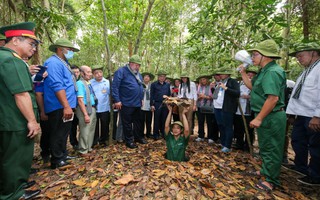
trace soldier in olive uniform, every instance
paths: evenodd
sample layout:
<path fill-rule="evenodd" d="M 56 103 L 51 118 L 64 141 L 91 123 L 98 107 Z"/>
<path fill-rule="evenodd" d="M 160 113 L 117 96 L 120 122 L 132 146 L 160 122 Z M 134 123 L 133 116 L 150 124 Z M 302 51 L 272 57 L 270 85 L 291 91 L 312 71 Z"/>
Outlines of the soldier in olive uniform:
<path fill-rule="evenodd" d="M 0 47 L 0 103 L 0 117 L 1 115 L 0 127 L 0 199 L 11 199 L 15 200 L 20 198 L 29 199 L 40 193 L 40 190 L 27 191 L 23 190 L 30 185 L 27 184 L 33 156 L 34 144 L 33 138 L 37 135 L 40 130 L 40 126 L 37 122 L 35 114 L 37 109 L 34 94 L 32 88 L 32 83 L 29 71 L 28 66 L 21 58 L 31 57 L 35 52 L 39 42 L 34 33 L 35 24 L 31 22 L 26 22 L 0 28 L 0 33 L 6 36 L 6 43 L 4 47 Z"/>
<path fill-rule="evenodd" d="M 265 40 L 265 41 L 258 43 L 256 47 L 250 50 L 252 53 L 253 64 L 261 68 L 256 76 L 250 81 L 243 66 L 240 66 L 240 71 L 245 84 L 251 91 L 251 107 L 256 116 L 250 123 L 250 128 L 257 128 L 259 146 L 260 150 L 260 155 L 262 159 L 262 166 L 261 170 L 254 173 L 258 176 L 262 175 L 266 177 L 265 181 L 261 181 L 255 186 L 258 188 L 269 192 L 274 189 L 274 187 L 280 185 L 279 178 L 282 159 L 284 146 L 286 123 L 286 114 L 284 111 L 284 101 L 285 97 L 284 93 L 286 86 L 286 76 L 284 70 L 274 61 L 281 58 L 278 53 L 278 45 L 272 40 Z"/>

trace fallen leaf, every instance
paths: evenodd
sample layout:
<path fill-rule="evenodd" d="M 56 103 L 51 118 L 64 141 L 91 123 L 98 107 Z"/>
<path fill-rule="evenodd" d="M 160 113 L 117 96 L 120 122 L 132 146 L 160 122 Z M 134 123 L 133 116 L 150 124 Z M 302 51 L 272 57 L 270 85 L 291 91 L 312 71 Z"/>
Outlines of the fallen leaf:
<path fill-rule="evenodd" d="M 114 182 L 114 184 L 119 185 L 125 185 L 132 181 L 134 178 L 131 174 L 126 174 L 128 175 L 125 175 L 121 178 Z"/>
<path fill-rule="evenodd" d="M 97 186 L 99 182 L 99 180 L 96 180 L 91 183 L 91 188 L 93 188 Z"/>
<path fill-rule="evenodd" d="M 92 189 L 89 193 L 90 197 L 93 197 L 95 194 L 97 190 L 96 189 Z"/>
<path fill-rule="evenodd" d="M 204 187 L 202 187 L 203 190 L 205 194 L 209 196 L 210 198 L 214 198 L 214 193 L 210 190 Z"/>
<path fill-rule="evenodd" d="M 206 175 L 210 174 L 211 172 L 211 170 L 209 169 L 202 169 L 201 172 L 201 174 Z"/>
<path fill-rule="evenodd" d="M 79 186 L 83 186 L 86 185 L 86 181 L 85 183 L 83 179 L 79 179 L 72 182 L 74 183 L 74 184 Z"/>

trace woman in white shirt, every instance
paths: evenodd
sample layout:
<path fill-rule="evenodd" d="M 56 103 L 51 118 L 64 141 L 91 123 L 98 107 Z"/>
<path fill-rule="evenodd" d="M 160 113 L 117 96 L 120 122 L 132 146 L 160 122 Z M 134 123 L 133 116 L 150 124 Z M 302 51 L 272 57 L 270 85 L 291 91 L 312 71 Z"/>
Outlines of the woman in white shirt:
<path fill-rule="evenodd" d="M 187 114 L 187 118 L 190 129 L 191 131 L 192 124 L 192 120 L 193 112 L 196 111 L 197 92 L 196 85 L 194 82 L 190 81 L 190 77 L 186 74 L 184 72 L 180 77 L 181 79 L 181 83 L 179 87 L 178 97 L 181 98 L 189 99 L 191 102 L 191 104 L 189 110 Z M 192 131 L 191 134 L 193 134 Z"/>

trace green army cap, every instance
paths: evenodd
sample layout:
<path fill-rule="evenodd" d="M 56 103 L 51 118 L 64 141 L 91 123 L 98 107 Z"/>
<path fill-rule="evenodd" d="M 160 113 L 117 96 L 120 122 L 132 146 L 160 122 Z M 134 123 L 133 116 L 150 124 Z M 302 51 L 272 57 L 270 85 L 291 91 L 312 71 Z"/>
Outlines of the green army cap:
<path fill-rule="evenodd" d="M 314 42 L 307 42 L 305 43 L 299 43 L 295 45 L 294 46 L 293 51 L 288 54 L 290 56 L 296 56 L 297 53 L 304 51 L 315 51 L 320 52 L 320 47 L 318 43 Z"/>
<path fill-rule="evenodd" d="M 276 59 L 281 59 L 281 56 L 279 54 L 279 47 L 275 41 L 271 39 L 267 39 L 269 40 L 265 40 L 257 44 L 254 48 L 250 49 L 248 49 L 249 52 L 256 51 L 257 51 L 264 56 Z"/>
<path fill-rule="evenodd" d="M 11 25 L 1 27 L 0 30 L 0 34 L 4 35 L 6 38 L 16 37 L 20 37 L 20 36 L 24 37 L 28 37 L 35 40 L 39 43 L 40 43 L 40 41 L 35 35 L 35 30 L 36 24 L 33 22 L 22 22 L 24 23 L 19 23 Z"/>
<path fill-rule="evenodd" d="M 200 75 L 198 78 L 197 78 L 195 82 L 199 82 L 201 78 L 205 78 L 209 80 L 211 77 L 212 76 L 205 74 Z"/>
<path fill-rule="evenodd" d="M 189 76 L 187 72 L 182 72 L 182 75 L 181 73 L 180 78 L 187 77 L 185 78 L 190 78 L 190 74 Z"/>
<path fill-rule="evenodd" d="M 5 40 L 7 38 L 2 34 L 0 34 L 0 40 Z"/>
<path fill-rule="evenodd" d="M 92 70 L 92 74 L 95 70 L 103 70 L 103 66 L 99 65 L 95 65 L 91 67 Z"/>
<path fill-rule="evenodd" d="M 142 63 L 140 58 L 139 55 L 132 55 L 129 60 L 129 63 L 135 63 L 141 65 L 141 63 Z"/>
<path fill-rule="evenodd" d="M 245 70 L 247 71 L 245 72 L 252 72 L 257 74 L 259 70 L 259 68 L 255 66 L 251 66 Z"/>
<path fill-rule="evenodd" d="M 147 74 L 150 78 L 150 80 L 152 80 L 156 77 L 151 73 L 147 72 L 143 72 L 142 74 L 141 72 L 142 77 L 146 76 Z"/>
<path fill-rule="evenodd" d="M 159 70 L 157 74 L 158 76 L 161 75 L 167 75 L 167 72 L 163 71 L 164 70 Z"/>
<path fill-rule="evenodd" d="M 172 123 L 171 126 L 171 131 L 173 127 L 173 125 L 175 125 L 176 124 L 180 126 L 183 132 L 184 128 L 184 127 L 182 123 L 183 122 L 177 121 L 176 121 Z"/>
<path fill-rule="evenodd" d="M 232 68 L 224 67 L 226 68 L 221 68 L 215 72 L 217 73 L 215 74 L 224 75 L 229 75 L 233 74 L 234 70 L 230 69 Z"/>
<path fill-rule="evenodd" d="M 56 49 L 59 47 L 65 47 L 73 49 L 74 52 L 78 52 L 79 50 L 79 49 L 75 47 L 72 43 L 72 42 L 67 39 L 63 38 L 59 38 L 61 39 L 55 40 L 57 41 L 53 44 L 49 46 L 49 50 L 53 52 L 56 52 Z"/>

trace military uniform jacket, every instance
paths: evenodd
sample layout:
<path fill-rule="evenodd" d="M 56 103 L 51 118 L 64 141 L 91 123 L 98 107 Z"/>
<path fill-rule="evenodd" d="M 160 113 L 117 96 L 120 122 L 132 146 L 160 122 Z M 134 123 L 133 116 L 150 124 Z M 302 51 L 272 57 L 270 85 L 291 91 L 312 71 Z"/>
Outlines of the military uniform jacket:
<path fill-rule="evenodd" d="M 27 64 L 12 50 L 8 48 L 4 47 L 0 47 L 0 103 L 0 114 L 1 118 L 0 123 L 0 131 L 18 131 L 27 130 L 27 121 L 20 111 L 16 104 L 14 96 L 16 94 L 25 92 L 29 92 L 35 112 L 37 108 L 34 93 L 32 89 L 32 83 L 31 76 L 29 72 Z"/>

